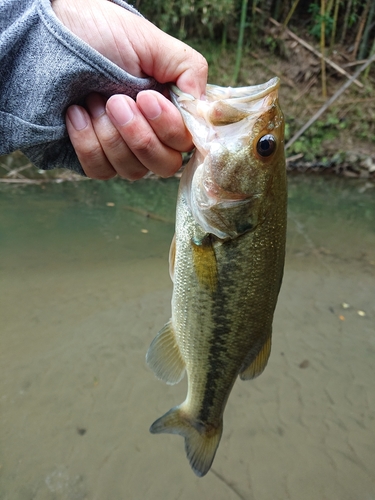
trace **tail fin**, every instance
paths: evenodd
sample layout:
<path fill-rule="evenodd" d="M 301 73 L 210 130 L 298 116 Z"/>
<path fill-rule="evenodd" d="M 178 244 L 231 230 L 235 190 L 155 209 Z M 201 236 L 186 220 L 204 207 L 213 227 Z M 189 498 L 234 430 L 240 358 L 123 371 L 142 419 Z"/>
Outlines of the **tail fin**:
<path fill-rule="evenodd" d="M 154 434 L 163 433 L 179 434 L 185 438 L 185 449 L 187 457 L 194 472 L 197 476 L 202 477 L 207 474 L 211 466 L 217 450 L 222 434 L 222 421 L 219 427 L 215 428 L 206 426 L 202 423 L 191 419 L 188 414 L 183 411 L 182 405 L 173 408 L 153 423 L 149 431 Z"/>

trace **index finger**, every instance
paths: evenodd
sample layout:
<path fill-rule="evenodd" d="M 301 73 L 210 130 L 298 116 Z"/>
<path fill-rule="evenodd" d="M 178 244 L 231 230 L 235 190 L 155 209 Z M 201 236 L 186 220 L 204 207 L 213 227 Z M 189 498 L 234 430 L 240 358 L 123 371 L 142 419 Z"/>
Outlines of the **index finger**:
<path fill-rule="evenodd" d="M 140 110 L 145 117 L 159 139 L 165 145 L 177 151 L 183 152 L 190 151 L 193 147 L 192 138 L 184 123 L 180 112 L 171 102 L 161 94 L 152 90 L 141 91 L 137 96 L 136 102 Z"/>

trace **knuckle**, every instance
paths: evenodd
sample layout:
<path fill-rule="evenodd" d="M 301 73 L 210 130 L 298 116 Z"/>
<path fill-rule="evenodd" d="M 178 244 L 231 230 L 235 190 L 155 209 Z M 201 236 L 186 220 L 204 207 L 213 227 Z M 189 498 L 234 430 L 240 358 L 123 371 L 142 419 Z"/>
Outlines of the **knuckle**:
<path fill-rule="evenodd" d="M 120 173 L 119 175 L 120 177 L 129 181 L 136 181 L 142 178 L 146 175 L 147 171 L 145 170 L 140 170 L 142 169 L 138 170 L 135 170 L 130 172 Z"/>
<path fill-rule="evenodd" d="M 103 152 L 99 144 L 95 145 L 90 148 L 86 148 L 86 147 L 79 150 L 76 147 L 77 154 L 81 162 L 82 162 L 89 165 L 91 164 L 95 164 L 100 163 L 103 157 Z"/>
<path fill-rule="evenodd" d="M 195 73 L 196 73 L 198 77 L 203 77 L 201 78 L 207 79 L 208 73 L 208 63 L 205 57 L 201 54 L 197 52 L 196 53 L 196 58 Z"/>
<path fill-rule="evenodd" d="M 115 170 L 111 166 L 106 159 L 102 157 L 89 160 L 91 159 L 79 157 L 80 162 L 83 169 L 86 175 L 90 178 L 100 180 L 108 180 L 114 177 L 116 174 Z"/>
<path fill-rule="evenodd" d="M 123 145 L 123 140 L 120 134 L 118 133 L 107 133 L 109 134 L 104 134 L 100 136 L 100 140 L 102 145 L 104 149 L 111 150 L 116 150 Z"/>
<path fill-rule="evenodd" d="M 177 155 L 173 158 L 170 159 L 168 163 L 164 164 L 162 168 L 158 171 L 158 175 L 163 178 L 167 178 L 172 176 L 181 168 L 182 162 L 182 157 L 179 153 L 178 157 Z"/>
<path fill-rule="evenodd" d="M 201 71 L 206 74 L 208 73 L 208 63 L 205 57 L 201 54 L 199 54 L 199 58 L 200 70 Z"/>
<path fill-rule="evenodd" d="M 134 151 L 143 156 L 144 155 L 149 156 L 153 151 L 155 147 L 154 142 L 154 138 L 151 133 L 144 133 L 146 134 L 141 134 L 138 136 L 134 138 L 130 147 Z"/>
<path fill-rule="evenodd" d="M 182 142 L 182 135 L 185 134 L 185 131 L 179 127 L 165 127 L 163 130 L 163 142 L 166 144 L 178 144 Z"/>
<path fill-rule="evenodd" d="M 104 171 L 100 172 L 101 171 L 95 172 L 97 171 L 90 173 L 92 174 L 88 176 L 90 177 L 97 180 L 108 180 L 116 176 L 116 172 L 109 170 L 108 171 Z"/>
<path fill-rule="evenodd" d="M 109 163 L 104 154 L 99 144 L 90 149 L 86 149 L 83 151 L 77 151 L 77 155 L 83 169 L 86 175 L 90 178 L 100 180 L 107 180 L 115 176 L 116 173 Z"/>

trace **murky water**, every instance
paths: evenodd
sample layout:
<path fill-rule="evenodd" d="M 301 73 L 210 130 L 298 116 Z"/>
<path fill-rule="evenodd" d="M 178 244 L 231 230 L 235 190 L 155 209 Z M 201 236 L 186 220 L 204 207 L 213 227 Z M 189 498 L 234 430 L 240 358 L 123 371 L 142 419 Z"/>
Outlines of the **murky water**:
<path fill-rule="evenodd" d="M 224 435 L 211 472 L 204 479 L 195 478 L 185 457 L 182 437 L 168 435 L 154 436 L 147 431 L 154 419 L 185 398 L 186 382 L 172 388 L 157 380 L 145 365 L 144 355 L 152 338 L 169 317 L 171 293 L 167 257 L 173 230 L 176 181 L 113 182 L 86 182 L 22 187 L 0 186 L 0 345 L 0 500 L 204 499 L 221 500 L 247 499 L 252 500 L 375 500 L 375 188 L 364 189 L 364 184 L 333 179 L 300 177 L 290 180 L 288 250 L 285 277 L 274 323 L 274 341 L 270 362 L 264 374 L 253 382 L 236 382 L 225 413 Z"/>

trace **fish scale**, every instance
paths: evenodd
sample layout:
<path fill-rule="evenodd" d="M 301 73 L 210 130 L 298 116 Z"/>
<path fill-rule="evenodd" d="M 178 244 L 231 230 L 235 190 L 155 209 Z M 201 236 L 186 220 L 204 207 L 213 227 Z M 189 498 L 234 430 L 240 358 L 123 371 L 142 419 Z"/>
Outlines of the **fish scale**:
<path fill-rule="evenodd" d="M 287 189 L 284 152 L 283 119 L 277 98 L 278 80 L 274 79 L 262 85 L 228 90 L 208 85 L 206 99 L 201 102 L 175 88 L 172 96 L 191 133 L 197 149 L 182 175 L 177 202 L 175 235 L 170 252 L 170 268 L 173 281 L 172 312 L 171 318 L 151 344 L 146 357 L 148 364 L 159 378 L 170 384 L 178 383 L 186 371 L 188 382 L 188 393 L 185 401 L 162 416 L 151 427 L 151 433 L 180 433 L 185 439 L 185 449 L 192 468 L 198 476 L 204 476 L 210 468 L 222 435 L 224 410 L 237 375 L 246 380 L 258 376 L 265 368 L 270 353 L 273 316 L 282 279 L 285 251 Z"/>

